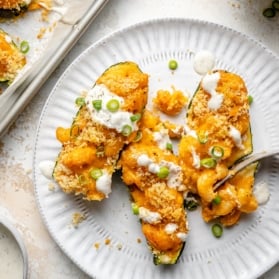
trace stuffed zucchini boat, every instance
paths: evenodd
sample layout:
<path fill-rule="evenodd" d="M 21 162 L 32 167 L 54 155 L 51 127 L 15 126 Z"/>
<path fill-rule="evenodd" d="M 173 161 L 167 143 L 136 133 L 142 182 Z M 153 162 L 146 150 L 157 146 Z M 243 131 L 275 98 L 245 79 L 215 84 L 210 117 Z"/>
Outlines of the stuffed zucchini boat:
<path fill-rule="evenodd" d="M 116 169 L 120 153 L 126 144 L 132 141 L 137 135 L 139 127 L 141 115 L 145 107 L 147 101 L 148 81 L 148 75 L 142 72 L 136 64 L 132 62 L 124 62 L 112 66 L 108 69 L 97 79 L 95 84 L 92 89 L 83 96 L 78 98 L 76 101 L 80 108 L 70 128 L 66 128 L 58 127 L 56 131 L 56 137 L 62 144 L 62 149 L 57 159 L 53 174 L 55 180 L 66 193 L 72 193 L 76 195 L 81 195 L 88 200 L 101 200 L 108 196 L 111 191 L 111 178 Z"/>
<path fill-rule="evenodd" d="M 31 0 L 0 0 L 0 17 L 5 18 L 11 18 L 15 16 L 17 16 L 26 11 L 31 2 Z"/>
<path fill-rule="evenodd" d="M 125 184 L 127 185 L 131 195 L 133 212 L 138 215 L 141 222 L 142 230 L 148 245 L 153 254 L 154 264 L 175 264 L 183 250 L 188 232 L 187 215 L 184 206 L 183 192 L 186 188 L 183 182 L 183 174 L 181 168 L 178 163 L 178 157 L 173 154 L 172 149 L 172 144 L 168 134 L 168 131 L 161 122 L 159 118 L 155 116 L 150 112 L 146 110 L 143 116 L 142 123 L 142 135 L 137 141 L 130 143 L 128 147 L 122 152 L 120 163 L 122 168 L 122 178 Z"/>
<path fill-rule="evenodd" d="M 226 176 L 230 167 L 253 151 L 252 138 L 250 123 L 248 95 L 246 86 L 242 78 L 234 73 L 219 70 L 206 74 L 203 78 L 191 101 L 187 114 L 187 124 L 188 134 L 182 137 L 179 147 L 179 155 L 185 178 L 185 184 L 188 186 L 189 192 L 197 193 L 201 199 L 203 219 L 207 222 L 220 217 L 221 222 L 225 225 L 232 225 L 237 222 L 242 212 L 248 213 L 257 209 L 257 202 L 253 194 L 254 175 L 257 168 L 257 164 L 253 164 L 243 171 L 239 173 L 215 192 L 212 187 L 216 182 Z"/>
<path fill-rule="evenodd" d="M 0 29 L 0 82 L 7 82 L 8 84 L 12 83 L 15 78 L 21 69 L 25 66 L 26 62 L 26 59 L 24 55 L 19 49 L 13 41 L 11 37 L 7 33 Z"/>

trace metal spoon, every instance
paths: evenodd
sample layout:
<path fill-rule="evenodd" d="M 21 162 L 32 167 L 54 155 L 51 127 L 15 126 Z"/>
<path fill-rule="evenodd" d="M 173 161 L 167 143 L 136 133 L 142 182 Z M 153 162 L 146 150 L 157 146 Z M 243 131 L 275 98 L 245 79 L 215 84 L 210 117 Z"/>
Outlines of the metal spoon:
<path fill-rule="evenodd" d="M 275 150 L 271 151 L 264 151 L 257 153 L 251 155 L 247 157 L 242 161 L 234 166 L 230 169 L 228 175 L 221 180 L 214 184 L 213 189 L 215 191 L 228 180 L 238 173 L 240 171 L 249 165 L 259 160 L 267 157 L 274 156 L 279 154 L 279 150 Z"/>

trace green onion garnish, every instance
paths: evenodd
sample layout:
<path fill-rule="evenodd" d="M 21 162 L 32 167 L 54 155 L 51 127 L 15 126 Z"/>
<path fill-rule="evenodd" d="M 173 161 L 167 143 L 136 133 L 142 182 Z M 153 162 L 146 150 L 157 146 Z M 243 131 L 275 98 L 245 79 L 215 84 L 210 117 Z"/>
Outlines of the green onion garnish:
<path fill-rule="evenodd" d="M 178 64 L 176 60 L 170 60 L 168 64 L 170 70 L 176 70 L 178 66 Z"/>
<path fill-rule="evenodd" d="M 95 110 L 99 111 L 100 109 L 101 111 L 102 105 L 102 100 L 94 100 L 93 99 L 92 104 Z"/>
<path fill-rule="evenodd" d="M 85 99 L 82 97 L 78 97 L 77 99 L 76 97 L 75 104 L 79 106 L 83 106 L 85 103 Z"/>
<path fill-rule="evenodd" d="M 217 195 L 212 201 L 213 204 L 217 205 L 221 203 L 221 197 Z"/>
<path fill-rule="evenodd" d="M 214 224 L 211 229 L 213 234 L 216 238 L 220 238 L 222 236 L 223 232 L 223 227 L 219 224 Z"/>
<path fill-rule="evenodd" d="M 139 213 L 139 208 L 137 204 L 136 203 L 132 203 L 131 206 L 132 206 L 132 210 L 133 214 L 138 215 Z"/>
<path fill-rule="evenodd" d="M 158 177 L 162 179 L 166 178 L 169 174 L 169 169 L 167 167 L 163 166 L 161 168 L 160 166 L 159 172 L 157 174 Z"/>
<path fill-rule="evenodd" d="M 97 168 L 96 168 L 90 171 L 90 173 L 91 177 L 95 180 L 96 180 L 102 176 L 103 174 L 102 170 Z"/>
<path fill-rule="evenodd" d="M 120 105 L 119 101 L 115 99 L 111 99 L 111 100 L 107 102 L 106 106 L 107 108 L 110 112 L 114 112 L 118 111 L 118 110 L 120 106 Z"/>
<path fill-rule="evenodd" d="M 124 125 L 121 132 L 123 136 L 129 136 L 132 132 L 132 127 L 129 125 Z"/>
<path fill-rule="evenodd" d="M 173 150 L 173 146 L 172 143 L 167 143 L 166 145 L 166 149 L 172 151 Z"/>
<path fill-rule="evenodd" d="M 253 98 L 250 94 L 248 97 L 248 101 L 249 105 L 251 105 L 253 101 Z"/>
<path fill-rule="evenodd" d="M 20 51 L 25 54 L 29 51 L 30 47 L 28 42 L 26 41 L 22 41 L 20 44 Z"/>
<path fill-rule="evenodd" d="M 133 142 L 137 142 L 141 140 L 142 138 L 142 132 L 139 130 L 138 129 L 136 136 L 133 141 Z"/>
<path fill-rule="evenodd" d="M 267 18 L 273 18 L 276 14 L 276 13 L 275 9 L 271 8 L 266 8 L 263 12 L 263 16 L 265 16 Z"/>
<path fill-rule="evenodd" d="M 135 113 L 137 114 L 132 115 L 130 118 L 132 122 L 136 122 L 136 121 L 140 120 L 141 116 L 141 114 L 139 113 Z"/>
<path fill-rule="evenodd" d="M 198 140 L 201 144 L 205 144 L 208 140 L 208 135 L 206 133 L 202 134 L 200 134 L 202 133 L 198 134 Z"/>
<path fill-rule="evenodd" d="M 197 201 L 193 200 L 188 200 L 190 201 L 186 201 L 185 204 L 186 209 L 190 210 L 188 211 L 192 211 L 196 209 L 198 209 L 196 208 L 200 205 L 199 204 Z"/>
<path fill-rule="evenodd" d="M 279 11 L 279 1 L 278 0 L 274 0 L 272 3 L 272 8 L 277 11 Z"/>
<path fill-rule="evenodd" d="M 214 158 L 205 158 L 200 161 L 201 166 L 205 167 L 206 168 L 213 168 L 215 167 L 217 162 L 216 161 Z"/>
<path fill-rule="evenodd" d="M 213 146 L 210 151 L 210 155 L 211 154 L 213 158 L 218 159 L 222 158 L 224 154 L 224 149 L 222 147 L 218 146 Z"/>

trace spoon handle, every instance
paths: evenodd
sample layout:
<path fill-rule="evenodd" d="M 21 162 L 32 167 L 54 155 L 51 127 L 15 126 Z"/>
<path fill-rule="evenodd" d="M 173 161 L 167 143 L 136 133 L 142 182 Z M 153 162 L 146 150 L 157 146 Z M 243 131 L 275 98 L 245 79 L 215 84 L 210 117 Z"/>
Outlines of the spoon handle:
<path fill-rule="evenodd" d="M 262 151 L 258 153 L 253 154 L 247 157 L 242 161 L 237 164 L 230 169 L 228 175 L 221 180 L 216 183 L 213 187 L 214 192 L 215 191 L 229 179 L 233 177 L 236 174 L 247 166 L 261 159 L 279 154 L 279 150 L 274 150 L 272 151 Z"/>

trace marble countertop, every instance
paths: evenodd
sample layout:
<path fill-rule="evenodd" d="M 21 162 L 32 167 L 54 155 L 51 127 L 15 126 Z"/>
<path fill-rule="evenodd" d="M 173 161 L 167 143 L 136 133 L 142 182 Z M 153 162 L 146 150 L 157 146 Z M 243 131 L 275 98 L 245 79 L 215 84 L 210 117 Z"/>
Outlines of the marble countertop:
<path fill-rule="evenodd" d="M 81 271 L 63 253 L 50 236 L 41 219 L 34 196 L 32 178 L 32 162 L 34 141 L 38 120 L 44 104 L 49 94 L 59 77 L 71 62 L 84 50 L 89 46 L 110 33 L 135 23 L 150 19 L 170 17 L 194 18 L 222 24 L 245 34 L 262 43 L 278 56 L 279 52 L 278 30 L 279 26 L 279 13 L 274 19 L 268 20 L 262 16 L 262 9 L 271 3 L 271 0 L 191 0 L 177 0 L 173 1 L 165 0 L 110 0 L 85 33 L 39 91 L 36 96 L 26 108 L 9 130 L 0 140 L 0 183 L 1 187 L 0 204 L 0 213 L 7 215 L 14 221 L 22 234 L 27 247 L 29 258 L 29 279 L 46 279 L 50 278 L 69 279 L 85 279 L 89 277 Z M 260 278 L 264 279 L 279 278 L 279 263 Z"/>

